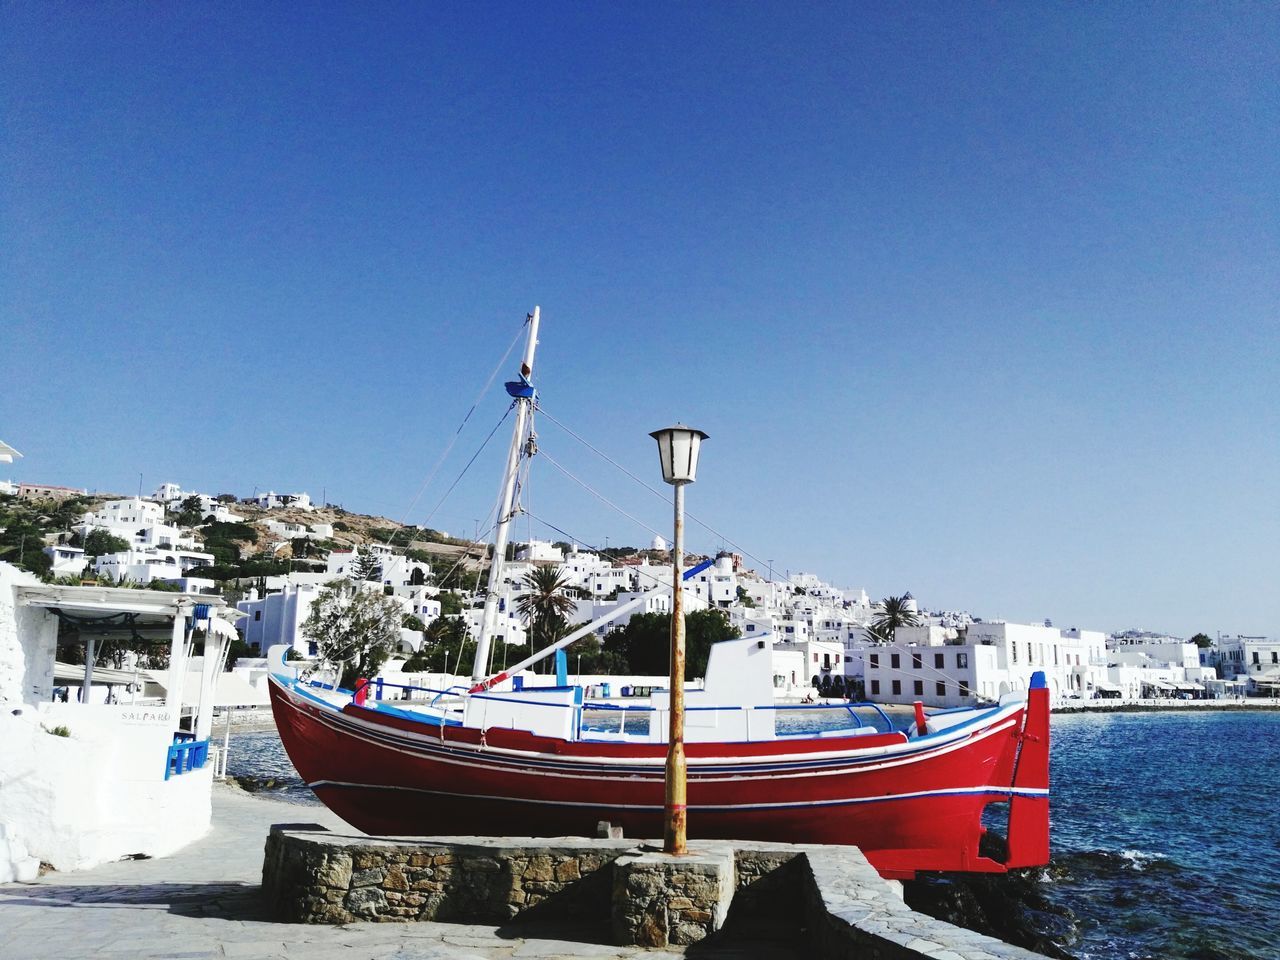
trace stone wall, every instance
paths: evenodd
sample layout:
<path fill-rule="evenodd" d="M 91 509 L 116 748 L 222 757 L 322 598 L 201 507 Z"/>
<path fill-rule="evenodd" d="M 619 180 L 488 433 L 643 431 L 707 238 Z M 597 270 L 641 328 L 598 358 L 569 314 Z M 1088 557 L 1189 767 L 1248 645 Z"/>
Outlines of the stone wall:
<path fill-rule="evenodd" d="M 656 850 L 633 850 L 616 859 L 613 864 L 612 928 L 615 942 L 653 947 L 686 946 L 704 940 L 723 926 L 734 893 L 735 857 L 732 845 L 726 842 L 701 841 L 690 846 L 686 855 L 673 857 Z"/>
<path fill-rule="evenodd" d="M 295 922 L 326 923 L 415 920 L 502 923 L 515 917 L 577 922 L 609 938 L 611 917 L 613 942 L 658 947 L 696 943 L 741 917 L 783 918 L 813 955 L 844 960 L 1036 960 L 1040 955 L 912 911 L 902 900 L 899 886 L 880 877 L 856 847 L 696 841 L 689 857 L 671 858 L 631 840 L 477 838 L 381 839 L 333 835 L 314 825 L 277 825 L 267 840 L 263 890 L 278 919 Z"/>
<path fill-rule="evenodd" d="M 278 825 L 268 837 L 264 863 L 263 891 L 277 918 L 292 922 L 325 923 L 411 920 L 500 923 L 519 915 L 608 925 L 613 875 L 604 868 L 634 847 L 634 841 L 561 838 L 553 841 L 476 838 L 401 840 L 332 835 L 313 825 Z"/>

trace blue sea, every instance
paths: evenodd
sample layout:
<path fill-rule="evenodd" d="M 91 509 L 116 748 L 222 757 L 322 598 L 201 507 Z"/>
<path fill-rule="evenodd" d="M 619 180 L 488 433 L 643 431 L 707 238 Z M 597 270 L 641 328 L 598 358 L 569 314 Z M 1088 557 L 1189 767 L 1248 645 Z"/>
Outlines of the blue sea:
<path fill-rule="evenodd" d="M 1052 866 L 1032 874 L 1036 891 L 1052 915 L 1053 941 L 1065 955 L 1084 960 L 1211 960 L 1280 959 L 1280 810 L 1275 809 L 1280 786 L 1280 711 L 1240 713 L 1203 712 L 1054 715 L 1052 722 Z M 274 733 L 233 734 L 229 773 L 271 783 L 273 795 L 305 803 L 319 802 L 297 778 Z"/>
<path fill-rule="evenodd" d="M 1280 785 L 1280 712 L 1236 712 L 1054 715 L 1051 727 L 1051 835 L 1053 868 L 1041 873 L 1046 900 L 1074 914 L 1076 942 L 1063 944 L 1071 955 L 1087 960 L 1122 957 L 1209 960 L 1280 959 L 1280 811 L 1275 808 Z"/>

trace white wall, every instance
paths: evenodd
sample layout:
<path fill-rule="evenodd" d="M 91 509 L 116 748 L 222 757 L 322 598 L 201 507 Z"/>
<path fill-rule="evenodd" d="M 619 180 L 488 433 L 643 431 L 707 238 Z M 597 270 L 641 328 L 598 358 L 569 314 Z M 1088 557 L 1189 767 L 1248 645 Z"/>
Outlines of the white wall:
<path fill-rule="evenodd" d="M 16 606 L 14 592 L 15 586 L 40 584 L 38 578 L 7 563 L 0 562 L 0 704 L 30 704 L 52 697 L 53 665 L 57 633 L 57 619 L 40 609 Z"/>
<path fill-rule="evenodd" d="M 163 777 L 167 746 L 172 738 L 173 718 L 134 725 L 124 718 L 143 714 L 138 708 L 73 704 L 40 704 L 15 716 L 8 710 L 0 714 L 0 823 L 22 841 L 29 853 L 63 871 L 85 869 L 133 854 L 165 857 L 206 833 L 210 825 L 212 764 L 165 781 Z M 61 724 L 70 728 L 70 737 L 55 736 L 48 731 Z"/>

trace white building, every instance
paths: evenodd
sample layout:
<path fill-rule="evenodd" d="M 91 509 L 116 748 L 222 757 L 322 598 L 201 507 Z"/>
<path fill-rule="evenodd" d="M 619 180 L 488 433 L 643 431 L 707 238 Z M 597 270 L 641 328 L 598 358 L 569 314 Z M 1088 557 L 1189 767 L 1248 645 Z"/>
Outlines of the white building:
<path fill-rule="evenodd" d="M 145 585 L 155 580 L 178 580 L 191 571 L 201 567 L 213 565 L 215 557 L 211 554 L 195 550 L 173 549 L 155 549 L 145 550 L 131 549 L 115 553 L 102 555 L 95 558 L 93 564 L 95 572 L 100 576 L 107 576 L 118 583 L 126 580 Z"/>
<path fill-rule="evenodd" d="M 51 560 L 50 574 L 55 577 L 78 577 L 82 575 L 87 565 L 87 561 L 84 549 L 61 545 L 45 546 L 43 551 Z"/>
<path fill-rule="evenodd" d="M 260 598 L 251 592 L 250 598 L 237 603 L 237 609 L 246 615 L 236 623 L 247 644 L 264 654 L 272 645 L 283 644 L 290 645 L 301 657 L 316 657 L 316 645 L 303 636 L 302 627 L 309 615 L 311 606 L 319 594 L 320 587 L 313 585 L 288 585 L 282 592 L 270 594 Z"/>
<path fill-rule="evenodd" d="M 1216 642 L 1213 655 L 1210 659 L 1225 680 L 1247 680 L 1249 695 L 1274 697 L 1280 695 L 1280 640 L 1259 636 L 1238 635 L 1234 637 L 1220 637 Z"/>
<path fill-rule="evenodd" d="M 565 558 L 564 551 L 559 547 L 547 541 L 532 540 L 524 543 L 519 543 L 515 545 L 514 559 L 519 562 L 530 563 L 538 565 L 554 565 L 563 563 Z"/>
<path fill-rule="evenodd" d="M 873 700 L 908 703 L 919 700 L 929 706 L 946 707 L 972 705 L 978 698 L 995 701 L 1007 693 L 1028 690 L 1032 673 L 1043 670 L 1053 699 L 1090 698 L 1107 679 L 1105 636 L 1100 632 L 1073 630 L 1065 632 L 1040 625 L 983 622 L 970 624 L 963 639 L 948 640 L 945 630 L 938 631 L 932 626 L 898 627 L 893 645 L 867 648 L 858 655 L 863 658 L 866 695 Z"/>
<path fill-rule="evenodd" d="M 304 493 L 276 494 L 273 490 L 252 497 L 252 501 L 260 508 L 268 510 L 273 509 L 293 508 L 308 511 L 315 509 L 308 494 Z"/>
<path fill-rule="evenodd" d="M 164 522 L 164 507 L 159 504 L 137 498 L 104 503 L 98 511 L 85 513 L 80 522 L 71 528 L 83 538 L 96 530 L 103 530 L 126 541 L 135 549 L 155 548 L 160 549 L 184 548 L 191 549 L 196 545 L 193 537 L 178 527 Z"/>
<path fill-rule="evenodd" d="M 569 618 L 572 623 L 589 623 L 606 617 L 610 617 L 593 632 L 599 637 L 603 637 L 613 630 L 625 627 L 632 617 L 642 614 L 671 614 L 671 595 L 666 593 L 649 596 L 635 592 L 622 592 L 614 599 L 609 601 L 579 600 L 574 613 Z M 613 613 L 627 603 L 643 597 L 643 602 L 635 608 L 617 614 Z"/>
<path fill-rule="evenodd" d="M 264 524 L 270 533 L 286 539 L 293 539 L 306 537 L 309 532 L 306 525 L 298 523 L 268 519 Z"/>

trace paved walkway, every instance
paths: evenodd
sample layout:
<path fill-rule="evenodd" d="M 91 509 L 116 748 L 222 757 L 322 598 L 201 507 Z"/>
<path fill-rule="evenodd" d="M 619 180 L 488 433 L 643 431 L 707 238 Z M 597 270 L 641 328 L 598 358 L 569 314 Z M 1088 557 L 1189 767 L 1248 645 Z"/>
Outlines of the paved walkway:
<path fill-rule="evenodd" d="M 350 834 L 351 829 L 326 809 L 259 798 L 229 786 L 214 785 L 213 830 L 203 839 L 169 858 L 114 863 L 78 873 L 50 873 L 29 884 L 0 884 L 0 956 L 17 960 L 71 960 L 96 956 L 109 960 L 204 960 L 208 958 L 286 958 L 300 960 L 481 960 L 571 957 L 672 957 L 674 952 L 659 953 L 565 940 L 524 939 L 498 927 L 431 923 L 370 923 L 335 927 L 276 923 L 267 918 L 261 905 L 260 886 L 264 844 L 271 823 L 308 821 Z M 758 943 L 697 950 L 698 956 L 725 960 L 789 960 L 793 952 Z"/>

